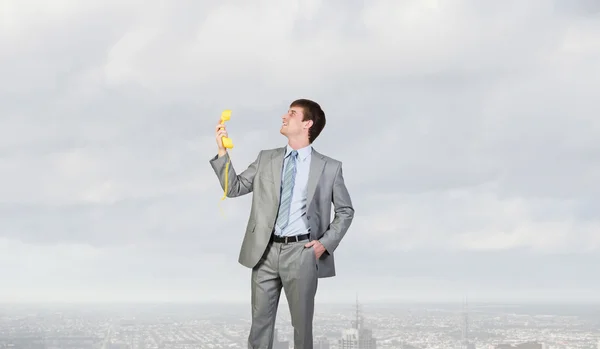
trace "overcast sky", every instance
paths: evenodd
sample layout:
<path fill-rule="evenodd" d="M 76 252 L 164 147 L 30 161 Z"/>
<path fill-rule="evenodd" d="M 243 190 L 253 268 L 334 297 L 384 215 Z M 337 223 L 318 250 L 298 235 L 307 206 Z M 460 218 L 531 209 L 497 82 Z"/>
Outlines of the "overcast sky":
<path fill-rule="evenodd" d="M 317 301 L 351 301 L 357 291 L 363 300 L 500 300 L 600 300 L 600 184 L 600 20 L 600 7 L 591 0 L 508 0 L 504 1 L 442 0 L 352 0 L 172 1 L 2 1 L 0 16 L 0 301 L 224 300 L 250 302 L 250 271 L 236 263 L 250 207 L 250 196 L 223 201 L 219 207 L 222 191 L 208 161 L 215 154 L 214 127 L 223 108 L 234 111 L 227 128 L 236 146 L 230 156 L 240 172 L 264 149 L 286 145 L 279 131 L 281 116 L 294 98 L 318 100 L 327 114 L 327 126 L 314 146 L 319 151 L 343 162 L 345 178 L 356 209 L 355 221 L 336 252 L 337 277 L 320 281 Z"/>

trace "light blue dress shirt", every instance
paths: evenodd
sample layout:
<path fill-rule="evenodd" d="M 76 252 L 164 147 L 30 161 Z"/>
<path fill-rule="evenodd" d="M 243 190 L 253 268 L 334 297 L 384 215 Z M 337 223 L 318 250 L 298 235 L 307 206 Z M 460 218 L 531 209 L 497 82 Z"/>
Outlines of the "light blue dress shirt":
<path fill-rule="evenodd" d="M 275 234 L 281 236 L 294 236 L 308 233 L 309 226 L 306 219 L 307 207 L 307 187 L 309 176 L 312 148 L 311 144 L 308 146 L 297 150 L 298 153 L 297 157 L 295 181 L 290 206 L 290 215 L 288 224 L 283 231 L 276 225 L 275 228 Z M 283 175 L 287 166 L 288 156 L 293 149 L 288 145 L 285 152 L 284 163 L 281 176 L 283 182 Z"/>

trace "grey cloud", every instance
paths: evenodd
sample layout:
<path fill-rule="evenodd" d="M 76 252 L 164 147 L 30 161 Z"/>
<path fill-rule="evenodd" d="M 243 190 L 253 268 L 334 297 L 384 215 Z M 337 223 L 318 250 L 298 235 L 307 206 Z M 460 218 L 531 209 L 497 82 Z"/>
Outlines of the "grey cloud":
<path fill-rule="evenodd" d="M 583 16 L 587 17 L 596 15 L 600 10 L 600 4 L 593 0 L 556 0 L 553 2 L 557 12 L 563 14 L 567 14 Z"/>
<path fill-rule="evenodd" d="M 165 248 L 174 248 L 176 252 L 192 256 L 196 253 L 224 252 L 233 245 L 237 245 L 236 238 L 240 238 L 244 228 L 242 219 L 237 218 L 243 215 L 243 210 L 238 210 L 236 205 L 225 202 L 220 204 L 224 213 L 219 210 L 219 193 L 210 198 L 206 192 L 188 190 L 153 196 L 149 190 L 146 198 L 127 199 L 108 204 L 93 203 L 53 207 L 44 205 L 4 205 L 0 209 L 0 216 L 5 223 L 3 227 L 5 237 L 17 239 L 29 244 L 38 244 L 49 245 L 66 243 L 87 244 L 99 248 L 134 244 L 140 246 L 159 243 Z M 238 233 L 228 234 L 229 238 L 224 238 L 217 231 L 229 231 Z"/>
<path fill-rule="evenodd" d="M 324 35 L 334 35 L 338 38 L 343 38 L 349 40 L 355 40 L 363 38 L 367 35 L 368 31 L 361 19 L 362 12 L 366 6 L 363 1 L 355 0 L 335 0 L 318 4 L 318 9 L 314 12 L 301 7 L 300 12 L 300 17 L 295 20 L 293 29 L 291 33 L 291 39 L 301 41 L 305 40 L 309 41 Z M 319 50 L 298 53 L 304 55 L 327 55 L 328 47 L 323 47 Z"/>
<path fill-rule="evenodd" d="M 474 289 L 478 287 L 494 287 L 505 288 L 508 282 L 513 288 L 567 288 L 575 286 L 594 289 L 600 286 L 597 280 L 588 277 L 590 270 L 585 268 L 579 268 L 583 265 L 591 265 L 600 258 L 599 253 L 543 255 L 533 255 L 525 249 L 517 249 L 509 251 L 453 252 L 434 250 L 417 250 L 403 253 L 396 255 L 393 264 L 387 255 L 382 257 L 378 252 L 361 251 L 362 259 L 347 258 L 348 268 L 354 271 L 352 275 L 358 279 L 365 280 L 376 280 L 391 275 L 407 279 L 424 277 L 456 283 L 463 283 L 465 287 L 470 287 Z M 370 267 L 366 269 L 359 264 L 368 259 Z M 561 285 L 556 285 L 558 279 Z"/>

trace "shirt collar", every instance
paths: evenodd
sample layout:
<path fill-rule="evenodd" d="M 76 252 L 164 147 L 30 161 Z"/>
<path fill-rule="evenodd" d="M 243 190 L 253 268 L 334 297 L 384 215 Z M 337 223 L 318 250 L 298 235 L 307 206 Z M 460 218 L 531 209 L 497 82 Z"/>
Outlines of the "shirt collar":
<path fill-rule="evenodd" d="M 302 160 L 303 161 L 311 154 L 312 150 L 312 145 L 309 144 L 309 145 L 303 148 L 297 149 L 298 155 L 298 159 Z M 287 157 L 293 149 L 288 145 L 286 147 L 285 158 L 287 158 Z"/>

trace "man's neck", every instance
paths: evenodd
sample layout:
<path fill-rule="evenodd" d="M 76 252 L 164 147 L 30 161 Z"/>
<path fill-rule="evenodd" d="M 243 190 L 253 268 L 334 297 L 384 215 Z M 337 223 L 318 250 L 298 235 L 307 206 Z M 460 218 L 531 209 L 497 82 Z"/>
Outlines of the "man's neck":
<path fill-rule="evenodd" d="M 307 141 L 309 140 L 295 140 L 289 139 L 288 144 L 292 149 L 297 150 L 308 146 L 311 144 Z"/>

